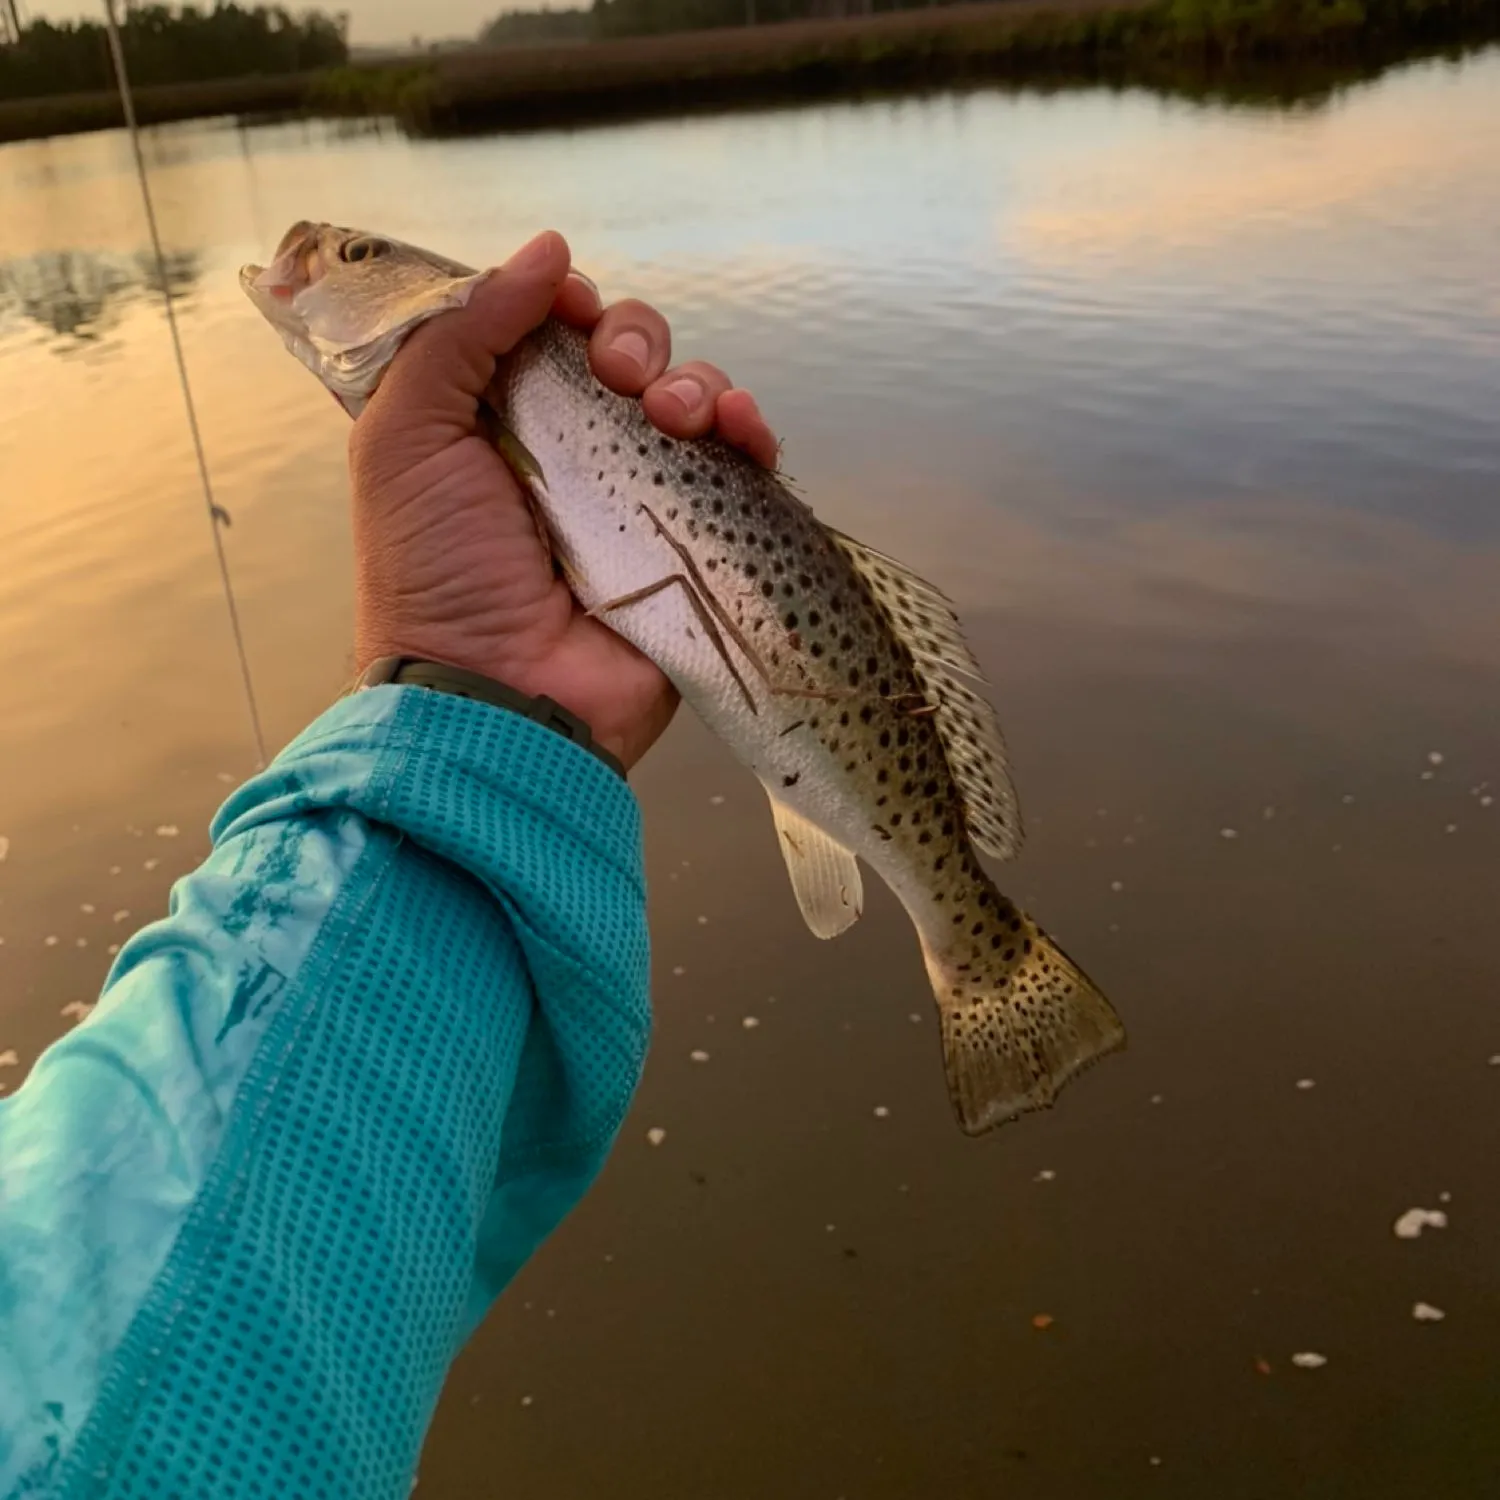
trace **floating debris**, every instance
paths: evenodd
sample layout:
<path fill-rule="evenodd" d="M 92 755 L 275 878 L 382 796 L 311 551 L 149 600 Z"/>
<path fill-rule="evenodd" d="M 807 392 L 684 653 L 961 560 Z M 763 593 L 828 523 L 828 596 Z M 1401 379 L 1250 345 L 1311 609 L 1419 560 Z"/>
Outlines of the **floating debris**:
<path fill-rule="evenodd" d="M 1274 805 L 1266 805 L 1262 811 L 1262 818 L 1267 821 L 1272 820 L 1276 814 L 1276 809 Z"/>
<path fill-rule="evenodd" d="M 84 914 L 94 914 L 97 908 L 91 903 L 86 902 L 81 904 L 80 909 Z"/>
<path fill-rule="evenodd" d="M 1164 1100 L 1164 1095 L 1159 1093 L 1151 1095 L 1150 1102 L 1153 1105 L 1160 1105 Z"/>
<path fill-rule="evenodd" d="M 1296 1089 L 1303 1091 L 1312 1090 L 1315 1086 L 1315 1080 L 1311 1078 L 1303 1078 L 1296 1081 Z"/>
<path fill-rule="evenodd" d="M 920 1013 L 909 1013 L 909 1021 L 913 1024 L 920 1024 L 922 1018 Z"/>
<path fill-rule="evenodd" d="M 1052 1315 L 1044 1313 L 1034 1314 L 1031 1320 L 1032 1327 L 1038 1330 L 1045 1330 L 1051 1327 L 1055 1320 Z"/>
<path fill-rule="evenodd" d="M 88 943 L 87 938 L 80 936 L 75 939 L 75 946 L 80 949 L 86 947 Z"/>
<path fill-rule="evenodd" d="M 649 1143 L 653 1146 L 658 1146 L 666 1139 L 666 1131 L 660 1127 L 650 1127 L 646 1133 L 646 1137 Z"/>
<path fill-rule="evenodd" d="M 1231 827 L 1222 827 L 1219 832 L 1221 838 L 1227 840 L 1233 840 L 1239 837 L 1238 830 Z"/>
<path fill-rule="evenodd" d="M 742 1020 L 742 1027 L 747 1030 L 756 1029 L 760 1024 L 759 1019 L 752 1015 L 746 1015 Z"/>
<path fill-rule="evenodd" d="M 1314 1351 L 1307 1351 L 1292 1354 L 1291 1361 L 1293 1365 L 1302 1369 L 1316 1369 L 1324 1366 L 1328 1363 L 1327 1356 Z"/>
<path fill-rule="evenodd" d="M 710 1054 L 706 1051 L 699 1049 L 690 1052 L 690 1059 L 696 1063 L 704 1063 L 709 1060 Z"/>
<path fill-rule="evenodd" d="M 711 805 L 723 805 L 726 799 L 723 795 L 714 795 L 709 798 Z"/>
<path fill-rule="evenodd" d="M 890 1112 L 888 1107 L 882 1105 L 875 1107 L 873 1112 L 876 1118 L 884 1118 L 888 1117 Z"/>
<path fill-rule="evenodd" d="M 1479 804 L 1482 808 L 1492 806 L 1494 799 L 1492 795 L 1487 794 L 1479 798 Z"/>
<path fill-rule="evenodd" d="M 160 865 L 160 858 L 150 858 L 143 862 L 143 869 L 149 872 L 154 870 Z"/>
<path fill-rule="evenodd" d="M 167 838 L 173 838 L 178 837 L 180 831 L 177 825 L 172 825 L 164 824 L 157 827 L 155 832 L 158 837 Z"/>
<path fill-rule="evenodd" d="M 678 965 L 673 967 L 672 972 L 674 976 L 681 977 L 685 975 L 687 971 L 685 967 L 686 966 Z"/>
<path fill-rule="evenodd" d="M 1436 751 L 1430 751 L 1427 756 L 1428 763 L 1435 767 L 1444 764 L 1444 756 L 1442 752 Z"/>
<path fill-rule="evenodd" d="M 115 943 L 108 946 L 107 953 L 112 956 L 119 953 L 121 945 L 117 943 Z"/>
<path fill-rule="evenodd" d="M 122 872 L 122 866 L 118 865 L 113 865 L 109 867 L 108 873 L 112 876 L 119 876 Z"/>
<path fill-rule="evenodd" d="M 1052 1169 L 1043 1169 L 1034 1175 L 1033 1180 L 1037 1182 L 1049 1182 L 1055 1180 L 1057 1175 L 1056 1171 Z"/>
<path fill-rule="evenodd" d="M 1273 1372 L 1273 1368 L 1269 1361 L 1261 1357 L 1257 1357 L 1254 1362 L 1254 1367 L 1258 1373 L 1264 1376 L 1270 1376 Z"/>
<path fill-rule="evenodd" d="M 1492 1067 L 1500 1067 L 1500 1054 L 1493 1054 L 1488 1060 L 1488 1065 Z"/>
<path fill-rule="evenodd" d="M 1452 1192 L 1445 1191 L 1438 1193 L 1439 1201 L 1446 1204 L 1452 1201 Z"/>
<path fill-rule="evenodd" d="M 49 935 L 44 938 L 44 946 L 53 947 L 58 945 L 59 940 L 56 935 Z"/>
<path fill-rule="evenodd" d="M 1161 1466 L 1162 1460 L 1160 1456 L 1156 1455 L 1151 1455 L 1148 1460 L 1151 1466 Z"/>
<path fill-rule="evenodd" d="M 1111 882 L 1110 890 L 1116 893 L 1122 892 L 1125 888 L 1123 882 L 1119 880 L 1115 880 Z"/>
<path fill-rule="evenodd" d="M 1446 1315 L 1442 1309 L 1422 1301 L 1418 1301 L 1413 1305 L 1412 1315 L 1415 1320 L 1425 1322 L 1433 1322 L 1442 1321 Z"/>
<path fill-rule="evenodd" d="M 1392 1227 L 1396 1237 L 1404 1239 L 1416 1239 L 1421 1235 L 1424 1229 L 1429 1227 L 1439 1229 L 1448 1227 L 1448 1217 L 1444 1211 L 1414 1207 L 1399 1216 Z"/>
<path fill-rule="evenodd" d="M 708 925 L 709 919 L 706 915 L 700 915 L 696 918 L 698 925 Z"/>
<path fill-rule="evenodd" d="M 530 1407 L 533 1403 L 534 1398 L 530 1395 L 523 1395 L 520 1399 L 520 1405 L 523 1407 Z"/>
<path fill-rule="evenodd" d="M 5 836 L 0 836 L 0 862 L 4 862 L 8 856 L 10 848 L 10 839 Z"/>
<path fill-rule="evenodd" d="M 1356 800 L 1353 794 L 1344 794 L 1341 800 L 1344 805 L 1352 805 Z"/>
<path fill-rule="evenodd" d="M 119 923 L 129 918 L 131 914 L 128 909 L 121 909 L 116 911 L 112 915 L 112 922 Z"/>
<path fill-rule="evenodd" d="M 236 779 L 232 773 L 221 771 L 216 774 L 216 779 L 220 782 L 226 784 L 232 784 Z"/>
<path fill-rule="evenodd" d="M 0 1067 L 14 1067 L 19 1066 L 19 1058 L 17 1052 L 13 1049 L 9 1049 L 0 1053 Z"/>
<path fill-rule="evenodd" d="M 62 1007 L 59 1013 L 62 1017 L 80 1021 L 86 1018 L 94 1008 L 94 1003 L 75 1001 Z"/>

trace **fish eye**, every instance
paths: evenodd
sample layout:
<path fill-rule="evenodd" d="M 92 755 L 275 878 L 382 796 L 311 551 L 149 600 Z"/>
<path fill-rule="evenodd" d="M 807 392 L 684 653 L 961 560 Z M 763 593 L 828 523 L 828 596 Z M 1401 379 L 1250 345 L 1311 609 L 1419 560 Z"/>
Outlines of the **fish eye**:
<path fill-rule="evenodd" d="M 348 241 L 340 249 L 340 258 L 347 263 L 354 263 L 379 257 L 389 252 L 391 248 L 390 243 L 377 237 L 365 236 Z"/>

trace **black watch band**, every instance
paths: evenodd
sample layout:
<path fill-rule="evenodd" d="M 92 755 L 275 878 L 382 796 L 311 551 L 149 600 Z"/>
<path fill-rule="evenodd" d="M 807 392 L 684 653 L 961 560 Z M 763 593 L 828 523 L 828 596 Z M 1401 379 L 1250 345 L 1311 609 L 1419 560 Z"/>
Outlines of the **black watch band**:
<path fill-rule="evenodd" d="M 617 758 L 595 742 L 589 725 L 547 696 L 528 696 L 501 682 L 463 668 L 431 660 L 392 655 L 375 660 L 358 679 L 355 691 L 386 685 L 413 685 L 466 698 L 509 710 L 542 725 L 595 756 L 623 780 L 627 773 Z"/>

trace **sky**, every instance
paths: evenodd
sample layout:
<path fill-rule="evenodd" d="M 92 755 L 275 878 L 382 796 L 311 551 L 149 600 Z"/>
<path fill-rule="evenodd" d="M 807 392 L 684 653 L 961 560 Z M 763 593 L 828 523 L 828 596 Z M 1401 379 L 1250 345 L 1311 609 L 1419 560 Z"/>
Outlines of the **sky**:
<path fill-rule="evenodd" d="M 407 43 L 417 34 L 425 41 L 472 36 L 501 9 L 536 9 L 533 0 L 283 0 L 293 12 L 307 4 L 332 11 L 347 10 L 351 17 L 351 41 L 356 45 Z M 101 14 L 101 5 L 81 3 L 77 0 L 19 0 L 23 19 L 44 17 L 57 21 Z M 554 0 L 560 9 L 570 0 Z M 200 4 L 211 4 L 213 0 L 199 0 Z"/>

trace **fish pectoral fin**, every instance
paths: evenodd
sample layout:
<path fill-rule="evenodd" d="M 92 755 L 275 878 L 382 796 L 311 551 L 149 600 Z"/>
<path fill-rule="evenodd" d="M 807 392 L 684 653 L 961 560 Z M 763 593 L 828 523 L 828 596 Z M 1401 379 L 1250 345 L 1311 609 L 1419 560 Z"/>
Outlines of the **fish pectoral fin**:
<path fill-rule="evenodd" d="M 545 475 L 539 461 L 493 409 L 487 407 L 487 414 L 490 419 L 486 424 L 490 440 L 528 492 L 540 499 L 547 495 Z"/>
<path fill-rule="evenodd" d="M 841 934 L 859 918 L 863 908 L 862 880 L 855 855 L 809 820 L 778 799 L 768 788 L 778 841 L 801 913 L 813 935 L 826 940 Z"/>
<path fill-rule="evenodd" d="M 480 421 L 482 429 L 520 483 L 547 565 L 561 575 L 575 596 L 579 593 L 577 573 L 561 548 L 548 523 L 544 506 L 548 493 L 545 476 L 538 460 L 512 431 L 488 401 L 481 401 Z"/>

